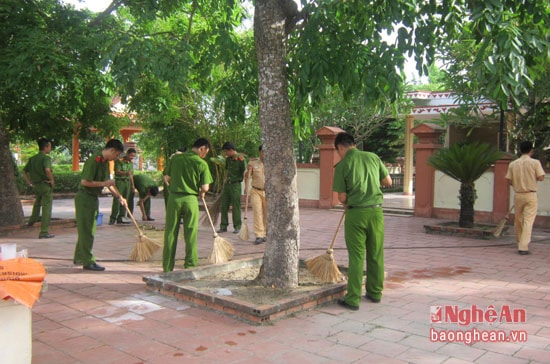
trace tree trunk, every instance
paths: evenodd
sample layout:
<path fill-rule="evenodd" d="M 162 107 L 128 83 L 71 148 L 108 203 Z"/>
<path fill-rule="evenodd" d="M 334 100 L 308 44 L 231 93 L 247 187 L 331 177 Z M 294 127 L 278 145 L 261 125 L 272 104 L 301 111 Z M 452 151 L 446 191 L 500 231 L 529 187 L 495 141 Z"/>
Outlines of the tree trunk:
<path fill-rule="evenodd" d="M 8 134 L 0 118 L 0 175 L 3 179 L 0 185 L 0 227 L 6 227 L 19 226 L 23 224 L 23 210 L 18 195 L 15 176 L 14 165 L 9 145 L 10 142 Z"/>
<path fill-rule="evenodd" d="M 476 195 L 474 183 L 461 183 L 459 195 L 460 203 L 459 227 L 472 228 L 474 225 L 474 213 L 475 193 Z"/>
<path fill-rule="evenodd" d="M 298 286 L 299 242 L 299 216 L 297 186 L 297 174 L 293 144 L 293 127 L 291 119 L 286 72 L 286 47 L 285 18 L 280 0 L 257 0 L 255 8 L 254 31 L 259 73 L 259 118 L 262 131 L 262 142 L 265 153 L 266 199 L 268 215 L 267 222 L 267 241 L 264 256 L 264 274 L 261 280 L 266 287 L 289 288 Z"/>

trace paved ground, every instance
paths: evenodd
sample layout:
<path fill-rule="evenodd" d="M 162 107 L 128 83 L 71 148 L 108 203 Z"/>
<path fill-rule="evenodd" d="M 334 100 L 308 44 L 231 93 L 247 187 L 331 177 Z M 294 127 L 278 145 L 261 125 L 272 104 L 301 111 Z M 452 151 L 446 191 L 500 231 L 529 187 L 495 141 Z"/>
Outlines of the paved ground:
<path fill-rule="evenodd" d="M 392 215 L 386 215 L 386 269 L 388 276 L 382 302 L 377 305 L 363 300 L 359 311 L 351 312 L 331 304 L 264 326 L 254 326 L 145 291 L 141 276 L 161 271 L 159 253 L 149 263 L 134 263 L 127 258 L 138 237 L 132 226 L 107 226 L 111 198 L 101 198 L 100 209 L 104 214 L 104 224 L 98 228 L 94 250 L 99 262 L 107 267 L 106 272 L 89 272 L 71 264 L 77 230 L 71 226 L 56 226 L 50 231 L 56 235 L 55 239 L 37 240 L 38 227 L 24 229 L 0 238 L 0 243 L 15 242 L 46 266 L 48 289 L 32 310 L 33 364 L 94 363 L 378 363 L 550 363 L 550 232 L 538 230 L 534 233 L 530 256 L 518 256 L 512 236 L 490 241 L 425 234 L 422 225 L 436 220 Z M 333 210 L 300 209 L 301 239 L 300 258 L 322 255 L 330 243 L 341 212 Z M 467 313 L 483 313 L 490 319 L 490 305 L 506 318 L 507 308 L 526 311 L 526 321 L 517 323 L 479 322 L 463 326 L 456 323 L 430 323 L 430 306 L 461 309 L 460 318 L 465 319 Z M 524 342 L 478 342 L 470 345 L 450 340 L 432 341 L 431 330 L 452 335 L 482 335 L 481 331 L 500 330 L 509 337 L 517 332 L 529 335 Z M 229 233 L 222 236 L 234 242 L 237 258 L 263 252 L 264 246 L 240 241 L 234 234 Z M 55 200 L 53 215 L 57 218 L 74 217 L 73 200 Z M 206 257 L 211 249 L 212 237 L 210 228 L 201 227 L 199 238 L 199 256 Z M 413 199 L 396 194 L 386 196 L 385 207 L 412 207 Z M 341 231 L 336 242 L 335 257 L 339 264 L 347 265 L 347 256 Z M 155 225 L 163 226 L 164 215 L 162 198 L 153 200 Z M 183 258 L 183 242 L 179 242 L 177 258 Z M 31 205 L 24 205 L 25 216 L 29 216 Z"/>

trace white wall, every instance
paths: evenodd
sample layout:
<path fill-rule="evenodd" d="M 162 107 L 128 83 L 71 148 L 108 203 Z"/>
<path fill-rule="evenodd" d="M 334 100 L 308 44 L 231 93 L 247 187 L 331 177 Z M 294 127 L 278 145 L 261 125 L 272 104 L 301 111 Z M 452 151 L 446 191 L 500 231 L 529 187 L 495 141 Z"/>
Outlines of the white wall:
<path fill-rule="evenodd" d="M 434 208 L 441 208 L 460 209 L 459 195 L 460 183 L 437 170 L 435 173 L 434 198 Z M 475 211 L 491 212 L 493 205 L 493 191 L 494 175 L 492 171 L 484 174 L 475 182 L 475 186 L 477 197 L 474 206 Z M 550 175 L 547 174 L 544 181 L 538 183 L 538 210 L 537 215 L 542 216 L 550 216 Z M 513 203 L 513 189 L 510 187 L 510 208 Z"/>
<path fill-rule="evenodd" d="M 460 187 L 460 183 L 457 181 L 437 170 L 435 173 L 434 198 L 434 208 L 444 208 L 459 209 L 460 207 L 459 193 Z M 474 211 L 486 211 L 491 212 L 493 208 L 493 185 L 494 177 L 493 172 L 485 172 L 475 183 L 475 187 L 477 198 L 475 201 L 474 206 Z"/>
<path fill-rule="evenodd" d="M 315 200 L 319 200 L 320 196 L 320 169 L 316 168 L 297 168 L 297 175 L 298 195 L 299 199 Z"/>

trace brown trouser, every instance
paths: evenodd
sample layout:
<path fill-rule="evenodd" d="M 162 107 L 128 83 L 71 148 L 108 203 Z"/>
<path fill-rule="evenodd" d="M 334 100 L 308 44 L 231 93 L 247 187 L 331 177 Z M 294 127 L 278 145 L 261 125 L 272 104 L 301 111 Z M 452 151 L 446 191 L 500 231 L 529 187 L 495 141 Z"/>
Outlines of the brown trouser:
<path fill-rule="evenodd" d="M 537 213 L 538 205 L 536 192 L 530 192 L 528 193 L 516 193 L 514 198 L 515 220 L 514 225 L 517 244 L 518 242 L 518 250 L 528 251 L 533 226 Z"/>
<path fill-rule="evenodd" d="M 253 209 L 254 223 L 254 233 L 257 239 L 259 237 L 264 238 L 266 237 L 267 223 L 267 212 L 265 195 L 265 191 L 252 188 L 250 192 L 251 205 Z"/>

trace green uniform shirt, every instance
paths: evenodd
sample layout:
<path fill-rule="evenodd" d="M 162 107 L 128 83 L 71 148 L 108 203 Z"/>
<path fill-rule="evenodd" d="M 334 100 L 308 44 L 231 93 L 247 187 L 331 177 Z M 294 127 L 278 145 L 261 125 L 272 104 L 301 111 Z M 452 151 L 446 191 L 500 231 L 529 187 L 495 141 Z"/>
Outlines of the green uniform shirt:
<path fill-rule="evenodd" d="M 28 162 L 24 168 L 24 171 L 28 173 L 30 179 L 33 184 L 37 184 L 46 181 L 50 180 L 45 171 L 46 168 L 52 169 L 51 157 L 43 152 L 40 152 L 34 156 L 30 158 Z"/>
<path fill-rule="evenodd" d="M 101 153 L 99 153 L 90 157 L 84 164 L 82 172 L 81 179 L 91 181 L 105 181 L 109 179 L 109 165 L 108 160 L 104 160 Z M 103 188 L 104 187 L 86 187 L 80 184 L 79 189 L 91 195 L 99 196 Z"/>
<path fill-rule="evenodd" d="M 239 154 L 236 154 L 232 157 L 226 157 L 227 183 L 231 183 L 242 182 L 244 173 L 246 169 L 245 162 L 243 156 Z"/>
<path fill-rule="evenodd" d="M 138 191 L 140 199 L 144 199 L 147 194 L 147 191 L 149 188 L 157 186 L 157 185 L 153 179 L 147 175 L 143 174 L 139 174 L 133 176 L 135 187 Z"/>
<path fill-rule="evenodd" d="M 129 180 L 129 175 L 118 175 L 117 176 L 116 171 L 129 172 L 133 171 L 133 163 L 126 160 L 127 159 L 121 158 L 123 159 L 119 159 L 115 160 L 115 164 L 114 168 L 115 174 L 115 179 L 122 180 Z"/>
<path fill-rule="evenodd" d="M 164 174 L 170 176 L 170 184 L 169 189 L 170 193 L 178 193 L 188 195 L 198 195 L 202 185 L 209 184 L 213 182 L 208 165 L 200 156 L 193 151 L 173 155 L 166 167 Z"/>
<path fill-rule="evenodd" d="M 381 190 L 380 181 L 388 175 L 388 171 L 378 156 L 374 153 L 366 152 L 354 148 L 349 150 L 341 161 L 336 164 L 334 173 L 333 192 L 345 192 L 347 195 L 347 205 L 356 207 L 380 204 L 383 202 L 383 194 Z"/>

